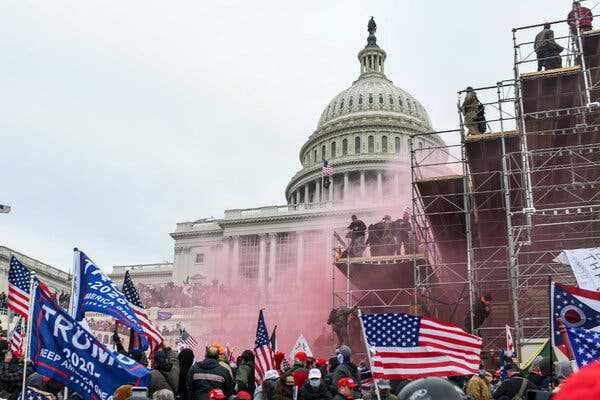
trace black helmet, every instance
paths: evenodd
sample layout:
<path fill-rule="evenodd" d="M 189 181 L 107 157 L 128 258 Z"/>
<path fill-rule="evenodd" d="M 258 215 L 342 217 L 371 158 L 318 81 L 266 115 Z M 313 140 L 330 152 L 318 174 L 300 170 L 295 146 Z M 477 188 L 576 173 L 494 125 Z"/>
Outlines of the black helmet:
<path fill-rule="evenodd" d="M 398 400 L 463 400 L 467 398 L 462 391 L 455 385 L 444 379 L 433 377 L 429 377 L 416 380 L 406 385 L 400 392 L 398 396 Z"/>

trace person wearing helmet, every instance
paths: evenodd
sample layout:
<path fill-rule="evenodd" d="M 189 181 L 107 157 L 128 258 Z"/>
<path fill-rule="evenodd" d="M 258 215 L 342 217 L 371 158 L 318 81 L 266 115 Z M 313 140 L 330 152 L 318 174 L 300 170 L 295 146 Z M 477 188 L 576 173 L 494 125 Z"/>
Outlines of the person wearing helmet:
<path fill-rule="evenodd" d="M 220 389 L 227 397 L 234 394 L 234 383 L 231 375 L 228 370 L 219 364 L 219 349 L 215 346 L 209 346 L 206 350 L 206 356 L 203 361 L 195 363 L 191 368 L 188 374 L 186 382 L 188 387 L 188 391 L 190 398 L 185 400 L 209 400 L 209 392 L 213 389 Z"/>
<path fill-rule="evenodd" d="M 404 387 L 400 392 L 398 396 L 398 400 L 463 400 L 467 399 L 463 392 L 455 385 L 447 380 L 435 377 L 430 377 L 428 378 L 422 378 L 411 382 Z"/>
<path fill-rule="evenodd" d="M 346 377 L 340 379 L 337 384 L 337 389 L 338 393 L 334 396 L 333 400 L 342 400 L 357 399 L 361 398 L 359 391 L 357 390 L 358 384 L 351 378 Z"/>

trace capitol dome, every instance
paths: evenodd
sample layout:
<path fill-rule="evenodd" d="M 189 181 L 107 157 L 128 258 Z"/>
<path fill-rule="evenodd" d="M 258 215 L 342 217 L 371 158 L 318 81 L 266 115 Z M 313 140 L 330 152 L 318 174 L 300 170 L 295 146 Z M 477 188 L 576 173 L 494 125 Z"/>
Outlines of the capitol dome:
<path fill-rule="evenodd" d="M 423 105 L 410 94 L 397 86 L 385 75 L 386 52 L 377 45 L 375 21 L 369 20 L 367 45 L 358 54 L 360 74 L 350 87 L 335 96 L 323 110 L 315 130 L 301 148 L 300 153 L 301 170 L 294 175 L 287 186 L 285 193 L 288 204 L 308 208 L 315 208 L 336 203 L 365 205 L 365 200 L 380 204 L 383 200 L 406 196 L 410 190 L 410 161 L 409 140 L 413 135 L 432 132 L 430 119 Z M 414 144 L 417 148 L 425 149 L 443 146 L 443 141 L 436 135 L 416 136 Z M 322 167 L 324 163 L 332 167 L 330 179 L 323 179 Z M 432 151 L 432 160 L 439 156 L 436 151 Z"/>

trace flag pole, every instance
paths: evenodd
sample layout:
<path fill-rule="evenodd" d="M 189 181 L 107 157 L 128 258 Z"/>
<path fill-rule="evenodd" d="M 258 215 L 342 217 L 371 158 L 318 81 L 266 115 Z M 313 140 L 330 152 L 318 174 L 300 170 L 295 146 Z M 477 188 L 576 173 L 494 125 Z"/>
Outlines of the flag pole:
<path fill-rule="evenodd" d="M 373 366 L 371 362 L 371 356 L 367 338 L 364 326 L 362 319 L 362 313 L 360 307 L 358 310 L 358 318 L 360 322 L 362 336 L 367 353 L 368 363 L 369 361 L 369 366 L 373 380 L 374 387 L 376 392 L 377 400 L 381 400 L 381 397 L 377 382 L 377 380 L 374 375 Z"/>
<path fill-rule="evenodd" d="M 550 300 L 549 305 L 549 331 L 550 357 L 550 376 L 551 380 L 550 384 L 551 388 L 554 388 L 554 373 L 555 375 L 554 366 L 554 352 L 553 339 L 554 335 L 553 328 L 553 309 L 552 305 L 553 303 L 552 278 L 551 276 L 548 276 L 548 291 Z"/>
<path fill-rule="evenodd" d="M 36 281 L 37 281 L 35 272 L 31 271 L 30 274 L 30 287 L 29 293 L 30 295 L 29 304 L 26 333 L 27 337 L 24 345 L 25 347 L 24 351 L 23 364 L 23 373 L 22 382 L 21 399 L 24 399 L 25 397 L 27 374 L 27 370 L 28 360 L 30 348 L 30 342 L 32 335 L 33 315 L 33 309 L 35 302 L 35 294 L 37 287 Z"/>
<path fill-rule="evenodd" d="M 69 302 L 68 313 L 74 320 L 78 320 L 75 316 L 76 300 L 76 296 L 75 292 L 79 283 L 78 280 L 76 283 L 76 275 L 78 278 L 78 273 L 77 269 L 80 263 L 80 256 L 78 248 L 74 246 L 73 251 L 73 264 L 71 274 L 71 292 L 69 298 Z M 64 399 L 68 399 L 68 389 L 65 385 L 64 390 Z M 77 297 L 78 300 L 78 294 Z"/>

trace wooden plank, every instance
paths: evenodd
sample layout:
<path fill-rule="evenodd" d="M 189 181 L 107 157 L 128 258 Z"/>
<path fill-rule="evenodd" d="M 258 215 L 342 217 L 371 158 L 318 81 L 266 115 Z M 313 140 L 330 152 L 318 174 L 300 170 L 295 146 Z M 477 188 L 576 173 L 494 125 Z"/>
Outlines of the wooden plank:
<path fill-rule="evenodd" d="M 517 130 L 512 130 L 510 131 L 500 132 L 496 132 L 480 134 L 475 134 L 467 135 L 465 139 L 466 142 L 473 142 L 491 140 L 496 139 L 502 137 L 511 137 L 518 136 Z"/>
<path fill-rule="evenodd" d="M 578 66 L 559 68 L 544 71 L 530 72 L 520 74 L 521 79 L 528 79 L 541 78 L 552 77 L 565 74 L 570 74 L 577 73 L 581 71 L 581 66 L 577 65 Z"/>
<path fill-rule="evenodd" d="M 361 257 L 353 257 L 349 258 L 349 263 L 376 264 L 382 262 L 392 263 L 395 262 L 409 262 L 415 260 L 422 260 L 426 259 L 425 253 L 414 253 L 416 254 L 401 255 L 383 256 Z M 339 264 L 344 264 L 348 262 L 348 258 L 341 258 L 335 262 Z"/>
<path fill-rule="evenodd" d="M 458 174 L 456 175 L 450 175 L 442 176 L 427 178 L 417 179 L 416 182 L 418 183 L 435 182 L 439 181 L 456 180 L 463 179 L 463 175 L 462 174 Z"/>

